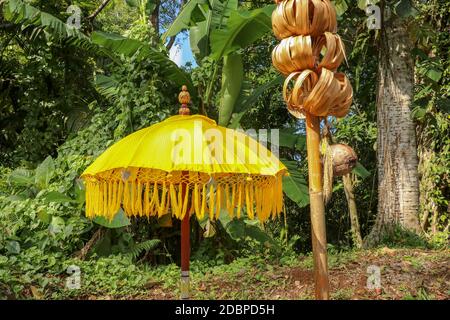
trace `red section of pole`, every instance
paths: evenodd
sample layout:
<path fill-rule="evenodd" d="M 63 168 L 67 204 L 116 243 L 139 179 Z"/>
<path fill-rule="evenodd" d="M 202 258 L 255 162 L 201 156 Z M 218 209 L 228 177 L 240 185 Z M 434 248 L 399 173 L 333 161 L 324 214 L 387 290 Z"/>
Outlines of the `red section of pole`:
<path fill-rule="evenodd" d="M 181 299 L 190 299 L 190 277 L 189 273 L 190 255 L 190 223 L 189 204 L 187 207 L 187 211 L 181 223 L 181 285 L 180 289 L 181 293 Z M 187 185 L 183 183 L 182 186 L 182 199 L 186 198 L 185 197 Z M 183 176 L 189 175 L 189 172 L 183 172 L 182 175 Z"/>
<path fill-rule="evenodd" d="M 186 214 L 182 221 L 181 228 L 181 270 L 184 271 L 189 271 L 190 255 L 190 220 L 189 213 L 186 213 Z"/>

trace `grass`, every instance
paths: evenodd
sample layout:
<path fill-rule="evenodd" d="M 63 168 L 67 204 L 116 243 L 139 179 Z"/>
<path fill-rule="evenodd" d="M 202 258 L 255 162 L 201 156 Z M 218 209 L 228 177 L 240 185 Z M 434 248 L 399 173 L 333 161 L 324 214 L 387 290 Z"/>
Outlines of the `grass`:
<path fill-rule="evenodd" d="M 342 288 L 344 289 L 339 289 L 331 294 L 331 299 L 334 300 L 348 300 L 352 299 L 353 295 L 353 289 L 349 288 Z"/>
<path fill-rule="evenodd" d="M 331 298 L 336 300 L 359 299 L 411 299 L 420 300 L 449 298 L 449 289 L 445 287 L 448 282 L 448 275 L 443 268 L 447 265 L 450 257 L 450 250 L 400 249 L 379 248 L 372 250 L 336 250 L 332 247 L 329 251 L 329 261 L 331 292 Z M 191 261 L 191 291 L 193 299 L 248 299 L 252 300 L 267 299 L 299 299 L 306 300 L 314 298 L 313 260 L 312 254 L 290 256 L 283 260 L 259 255 L 238 258 L 229 264 L 210 265 L 201 261 Z M 77 264 L 82 270 L 82 288 L 78 290 L 68 290 L 64 285 L 67 274 L 53 275 L 59 281 L 59 285 L 52 285 L 42 288 L 37 285 L 33 288 L 28 288 L 30 298 L 41 299 L 179 299 L 179 290 L 180 268 L 174 264 L 156 267 L 143 264 L 135 265 L 132 259 L 120 255 L 83 261 L 72 259 L 64 262 L 64 265 Z M 381 267 L 383 292 L 378 295 L 366 288 L 367 266 L 375 264 Z"/>

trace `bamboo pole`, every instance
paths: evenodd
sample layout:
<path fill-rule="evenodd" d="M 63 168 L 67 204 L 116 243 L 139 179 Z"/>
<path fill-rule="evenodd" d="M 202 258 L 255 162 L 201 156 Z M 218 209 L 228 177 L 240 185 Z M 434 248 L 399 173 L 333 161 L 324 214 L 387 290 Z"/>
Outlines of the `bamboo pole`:
<path fill-rule="evenodd" d="M 306 125 L 307 145 L 309 180 L 310 206 L 312 241 L 314 265 L 315 293 L 316 299 L 325 300 L 329 300 L 329 281 L 328 276 L 327 253 L 326 227 L 325 222 L 325 212 L 322 189 L 322 172 L 320 156 L 320 121 L 319 117 L 306 114 Z"/>

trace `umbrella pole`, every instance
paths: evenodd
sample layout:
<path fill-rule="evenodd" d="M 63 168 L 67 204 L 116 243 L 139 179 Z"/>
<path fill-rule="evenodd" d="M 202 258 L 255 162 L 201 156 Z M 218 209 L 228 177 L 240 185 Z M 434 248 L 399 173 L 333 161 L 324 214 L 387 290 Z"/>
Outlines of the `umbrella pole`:
<path fill-rule="evenodd" d="M 327 253 L 326 227 L 325 222 L 325 209 L 323 200 L 322 185 L 322 172 L 320 156 L 320 121 L 319 117 L 306 114 L 306 125 L 307 145 L 309 180 L 310 206 L 312 241 L 314 265 L 315 293 L 316 299 L 325 300 L 329 300 L 329 283 L 328 276 Z"/>
<path fill-rule="evenodd" d="M 182 300 L 188 300 L 190 297 L 190 277 L 189 273 L 190 253 L 190 222 L 189 205 L 187 211 L 181 223 L 181 284 L 180 288 Z M 183 85 L 182 90 L 179 95 L 179 101 L 181 105 L 178 114 L 181 115 L 190 115 L 190 111 L 189 107 L 190 101 L 190 95 L 187 89 L 187 86 Z M 188 185 L 184 183 L 182 185 L 182 199 L 184 199 Z M 189 178 L 189 172 L 183 171 L 181 176 Z"/>
<path fill-rule="evenodd" d="M 181 223 L 181 299 L 186 300 L 190 298 L 190 278 L 189 273 L 190 251 L 190 220 L 189 213 L 186 214 Z"/>

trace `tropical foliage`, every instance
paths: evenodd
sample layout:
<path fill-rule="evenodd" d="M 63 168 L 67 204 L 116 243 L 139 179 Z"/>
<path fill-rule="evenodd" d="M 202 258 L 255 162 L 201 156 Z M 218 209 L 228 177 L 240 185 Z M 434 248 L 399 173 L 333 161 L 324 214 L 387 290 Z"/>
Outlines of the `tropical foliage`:
<path fill-rule="evenodd" d="M 215 119 L 220 125 L 244 129 L 279 129 L 280 157 L 291 173 L 284 181 L 285 211 L 281 219 L 263 225 L 244 218 L 231 221 L 225 213 L 218 222 L 200 221 L 192 226 L 194 272 L 205 273 L 207 268 L 218 270 L 231 263 L 236 269 L 254 266 L 265 269 L 265 259 L 281 266 L 289 266 L 297 262 L 297 255 L 311 250 L 305 131 L 304 122 L 293 120 L 286 111 L 281 91 L 283 79 L 271 66 L 271 52 L 276 43 L 271 31 L 272 1 L 202 0 L 178 1 L 110 1 L 94 18 L 90 17 L 104 1 L 78 1 L 2 0 L 0 7 L 0 298 L 62 298 L 108 292 L 112 295 L 133 291 L 135 296 L 152 277 L 160 278 L 173 288 L 179 255 L 179 221 L 130 219 L 120 213 L 112 222 L 100 219 L 89 220 L 84 217 L 84 187 L 79 177 L 85 168 L 109 146 L 129 133 L 163 120 L 178 111 L 177 96 L 182 85 L 187 85 L 193 99 L 192 111 Z M 447 247 L 449 234 L 450 164 L 450 68 L 449 4 L 446 0 L 421 1 L 395 1 L 392 12 L 410 19 L 409 30 L 416 46 L 411 53 L 415 60 L 415 100 L 410 113 L 417 128 L 421 200 L 419 215 L 423 234 L 411 235 L 399 229 L 384 238 L 386 244 L 394 246 Z M 335 0 L 341 33 L 347 49 L 347 66 L 343 68 L 351 80 L 355 95 L 350 115 L 343 119 L 329 119 L 333 141 L 350 144 L 359 155 L 359 163 L 353 172 L 354 194 L 358 208 L 362 236 L 369 234 L 377 213 L 377 136 L 376 107 L 378 31 L 366 29 L 366 1 L 358 1 L 358 7 L 348 0 Z M 328 240 L 336 251 L 353 246 L 347 202 L 342 181 L 335 179 L 332 199 L 327 206 Z M 67 267 L 74 264 L 87 270 L 86 283 L 92 291 L 74 292 L 64 289 Z M 179 66 L 168 57 L 174 43 L 184 43 L 188 40 L 196 63 Z M 71 3 L 81 8 L 81 29 L 66 23 L 73 15 L 67 9 Z"/>

